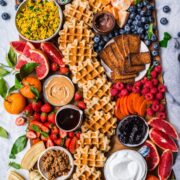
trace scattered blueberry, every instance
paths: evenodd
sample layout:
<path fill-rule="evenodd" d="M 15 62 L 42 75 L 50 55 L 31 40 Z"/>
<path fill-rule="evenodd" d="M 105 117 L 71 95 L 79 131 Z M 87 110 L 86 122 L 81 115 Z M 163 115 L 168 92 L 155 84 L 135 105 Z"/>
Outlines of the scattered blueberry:
<path fill-rule="evenodd" d="M 98 35 L 94 37 L 94 41 L 95 43 L 99 43 L 100 39 L 100 36 Z"/>
<path fill-rule="evenodd" d="M 159 43 L 157 42 L 153 44 L 153 48 L 156 50 L 160 49 L 159 48 Z"/>
<path fill-rule="evenodd" d="M 163 25 L 169 24 L 168 23 L 168 22 L 167 18 L 164 17 L 160 19 L 160 23 Z"/>
<path fill-rule="evenodd" d="M 151 37 L 151 41 L 153 41 L 153 42 L 157 40 L 157 38 L 155 34 L 154 33 Z"/>
<path fill-rule="evenodd" d="M 166 5 L 166 6 L 163 7 L 163 12 L 165 13 L 169 13 L 171 11 L 170 7 Z"/>
<path fill-rule="evenodd" d="M 126 32 L 129 32 L 130 30 L 130 26 L 129 25 L 125 25 L 125 27 L 124 28 Z"/>
<path fill-rule="evenodd" d="M 4 14 L 3 12 L 1 16 L 3 20 L 7 20 L 10 19 L 10 15 L 8 13 L 4 12 Z"/>
<path fill-rule="evenodd" d="M 150 53 L 152 53 L 152 56 L 158 56 L 159 52 L 158 54 L 158 51 L 154 50 Z"/>
<path fill-rule="evenodd" d="M 4 0 L 0 0 L 0 5 L 2 6 L 6 6 L 7 4 Z"/>
<path fill-rule="evenodd" d="M 180 37 L 180 32 L 178 32 L 177 36 Z"/>

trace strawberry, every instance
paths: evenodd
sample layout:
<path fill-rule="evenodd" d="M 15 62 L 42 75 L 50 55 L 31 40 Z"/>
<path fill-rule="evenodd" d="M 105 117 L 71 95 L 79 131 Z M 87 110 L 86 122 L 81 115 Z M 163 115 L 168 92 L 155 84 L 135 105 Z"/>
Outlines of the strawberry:
<path fill-rule="evenodd" d="M 55 112 L 50 112 L 52 113 L 48 114 L 47 121 L 48 119 L 48 122 L 55 124 L 55 119 L 56 115 Z"/>
<path fill-rule="evenodd" d="M 26 131 L 26 137 L 29 139 L 33 139 L 37 138 L 37 137 L 36 133 L 32 131 L 28 131 L 27 133 Z"/>
<path fill-rule="evenodd" d="M 15 121 L 15 124 L 18 126 L 23 126 L 25 124 L 26 120 L 26 118 L 21 116 L 19 117 L 17 117 Z"/>
<path fill-rule="evenodd" d="M 41 122 L 43 122 L 44 123 L 47 119 L 47 113 L 43 113 L 45 112 L 41 113 L 40 118 Z"/>
<path fill-rule="evenodd" d="M 56 72 L 59 68 L 58 64 L 54 62 L 51 64 L 51 71 Z"/>
<path fill-rule="evenodd" d="M 39 113 L 35 112 L 33 116 L 34 119 L 38 121 L 42 120 L 41 119 L 41 115 Z"/>
<path fill-rule="evenodd" d="M 33 121 L 30 122 L 30 127 L 34 125 L 38 126 L 43 132 L 49 133 L 49 128 L 43 125 L 41 122 L 33 120 Z"/>
<path fill-rule="evenodd" d="M 80 138 L 81 132 L 80 131 L 76 133 L 76 136 L 79 140 Z"/>
<path fill-rule="evenodd" d="M 65 145 L 64 144 L 64 142 L 65 140 L 60 138 L 58 139 L 52 141 L 54 141 L 56 145 L 61 146 Z"/>
<path fill-rule="evenodd" d="M 27 116 L 31 116 L 33 113 L 32 104 L 31 103 L 27 105 L 24 109 L 23 113 Z"/>
<path fill-rule="evenodd" d="M 48 103 L 46 103 L 41 107 L 41 111 L 47 113 L 48 113 L 52 110 L 52 106 Z"/>
<path fill-rule="evenodd" d="M 65 142 L 65 147 L 68 148 L 71 140 L 70 138 L 67 138 Z"/>
<path fill-rule="evenodd" d="M 33 145 L 39 142 L 41 140 L 38 138 L 36 138 L 32 140 L 32 145 Z"/>
<path fill-rule="evenodd" d="M 82 94 L 81 96 L 80 92 L 76 92 L 74 96 L 75 101 L 78 101 L 82 100 Z"/>
<path fill-rule="evenodd" d="M 60 136 L 61 138 L 65 138 L 67 136 L 67 132 L 66 132 L 62 130 L 60 130 Z"/>
<path fill-rule="evenodd" d="M 48 148 L 54 146 L 54 144 L 50 138 L 49 138 L 46 143 L 46 147 Z"/>
<path fill-rule="evenodd" d="M 58 139 L 59 136 L 58 133 L 51 133 L 50 137 L 53 141 L 54 140 Z"/>
<path fill-rule="evenodd" d="M 83 101 L 79 101 L 77 105 L 79 108 L 84 110 L 85 108 L 86 110 L 86 105 Z"/>
<path fill-rule="evenodd" d="M 40 112 L 41 110 L 42 102 L 40 101 L 33 101 L 32 104 L 32 109 L 36 112 Z"/>
<path fill-rule="evenodd" d="M 45 122 L 44 125 L 45 126 L 49 128 L 49 129 L 53 129 L 55 125 L 55 124 L 49 122 Z"/>
<path fill-rule="evenodd" d="M 68 74 L 69 73 L 69 69 L 66 67 L 60 67 L 60 74 Z"/>
<path fill-rule="evenodd" d="M 70 138 L 74 137 L 74 132 L 69 132 L 68 135 Z"/>
<path fill-rule="evenodd" d="M 51 131 L 53 133 L 59 133 L 60 130 L 55 126 L 54 126 Z"/>
<path fill-rule="evenodd" d="M 70 142 L 69 147 L 69 151 L 73 154 L 74 154 L 76 149 L 77 143 L 77 137 L 74 136 Z"/>

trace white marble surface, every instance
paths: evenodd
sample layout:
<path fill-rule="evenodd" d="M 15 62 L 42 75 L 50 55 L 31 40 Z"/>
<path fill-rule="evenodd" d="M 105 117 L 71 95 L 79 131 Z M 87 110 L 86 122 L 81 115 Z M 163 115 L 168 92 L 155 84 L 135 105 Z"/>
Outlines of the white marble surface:
<path fill-rule="evenodd" d="M 165 72 L 164 75 L 165 83 L 168 88 L 167 98 L 168 104 L 168 108 L 170 121 L 174 124 L 180 134 L 180 125 L 179 121 L 180 117 L 180 62 L 178 62 L 177 57 L 180 52 L 180 50 L 178 51 L 173 49 L 173 45 L 174 41 L 172 40 L 169 44 L 168 49 L 162 49 L 163 68 Z M 8 166 L 9 159 L 8 158 L 13 142 L 21 135 L 25 134 L 25 127 L 17 127 L 15 124 L 15 116 L 10 115 L 6 113 L 3 107 L 3 101 L 0 97 L 0 126 L 4 127 L 9 132 L 10 136 L 8 140 L 1 138 L 0 139 L 0 180 L 4 180 L 7 179 L 7 174 L 10 169 Z M 162 40 L 163 33 L 167 31 L 175 38 L 180 30 L 180 0 L 157 0 L 158 18 L 158 22 L 161 17 L 166 17 L 169 19 L 169 23 L 166 27 L 159 24 L 160 38 Z M 14 23 L 14 17 L 15 13 L 14 6 L 14 0 L 7 0 L 8 6 L 2 8 L 0 5 L 0 14 L 5 11 L 11 14 L 11 20 L 7 21 L 3 21 L 0 17 L 0 62 L 3 63 L 5 62 L 5 56 L 7 51 L 9 47 L 8 45 L 10 41 L 14 40 L 18 40 L 18 35 Z M 180 155 L 179 155 L 176 163 L 174 166 L 174 168 L 177 180 L 180 180 Z M 171 13 L 167 14 L 163 14 L 162 7 L 165 5 L 169 5 L 172 9 Z M 16 162 L 20 162 L 29 145 L 26 149 L 17 156 Z M 10 76 L 6 78 L 10 85 L 12 85 L 14 81 L 13 77 Z M 21 170 L 18 172 L 24 175 L 28 180 L 28 172 Z"/>

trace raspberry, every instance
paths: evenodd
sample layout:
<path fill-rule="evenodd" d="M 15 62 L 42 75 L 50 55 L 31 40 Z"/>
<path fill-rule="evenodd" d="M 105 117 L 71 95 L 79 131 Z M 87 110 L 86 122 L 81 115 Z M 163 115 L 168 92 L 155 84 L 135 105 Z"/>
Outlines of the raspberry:
<path fill-rule="evenodd" d="M 132 91 L 133 86 L 131 84 L 127 84 L 126 87 L 126 88 L 129 92 L 133 92 Z"/>
<path fill-rule="evenodd" d="M 151 89 L 153 86 L 152 82 L 151 81 L 147 81 L 144 85 L 144 87 L 147 87 Z"/>
<path fill-rule="evenodd" d="M 152 93 L 148 93 L 145 95 L 145 99 L 148 100 L 153 100 L 154 98 L 153 94 Z"/>
<path fill-rule="evenodd" d="M 152 71 L 150 74 L 152 78 L 156 78 L 157 76 L 157 72 L 156 71 Z"/>
<path fill-rule="evenodd" d="M 154 86 L 157 86 L 159 83 L 160 82 L 156 79 L 152 79 L 151 81 Z"/>
<path fill-rule="evenodd" d="M 118 90 L 122 90 L 124 88 L 124 84 L 121 82 L 119 82 L 115 84 L 115 88 Z"/>
<path fill-rule="evenodd" d="M 158 87 L 158 90 L 163 93 L 166 92 L 166 86 L 162 84 L 161 83 Z"/>
<path fill-rule="evenodd" d="M 123 96 L 127 96 L 129 93 L 127 89 L 122 89 L 120 93 L 121 97 Z"/>
<path fill-rule="evenodd" d="M 163 99 L 163 94 L 159 92 L 159 93 L 156 94 L 156 99 L 161 100 Z"/>
<path fill-rule="evenodd" d="M 154 87 L 155 88 L 152 88 L 150 92 L 153 94 L 156 94 L 158 91 L 158 89 Z"/>
<path fill-rule="evenodd" d="M 155 67 L 154 69 L 159 75 L 162 71 L 162 67 L 159 65 Z"/>
<path fill-rule="evenodd" d="M 164 112 L 165 111 L 165 107 L 164 104 L 160 104 L 159 106 L 159 110 L 160 112 Z"/>
<path fill-rule="evenodd" d="M 142 82 L 140 81 L 138 81 L 134 83 L 134 86 L 138 86 L 141 87 L 142 86 Z"/>
<path fill-rule="evenodd" d="M 158 100 L 154 100 L 153 103 L 155 105 L 159 105 L 159 101 Z"/>
<path fill-rule="evenodd" d="M 150 92 L 150 89 L 147 87 L 146 87 L 142 89 L 141 93 L 144 95 Z"/>
<path fill-rule="evenodd" d="M 161 119 L 166 119 L 166 113 L 164 112 L 158 112 L 157 115 L 158 118 Z"/>
<path fill-rule="evenodd" d="M 159 109 L 159 105 L 157 104 L 153 104 L 151 108 L 152 108 L 153 111 L 157 112 Z"/>
<path fill-rule="evenodd" d="M 145 77 L 140 81 L 144 84 L 149 80 L 147 79 L 149 78 Z"/>
<path fill-rule="evenodd" d="M 140 87 L 138 86 L 133 86 L 132 92 L 133 91 L 135 93 L 140 93 Z"/>
<path fill-rule="evenodd" d="M 111 88 L 110 92 L 112 97 L 114 97 L 118 95 L 118 90 L 114 88 Z"/>
<path fill-rule="evenodd" d="M 146 111 L 147 115 L 149 116 L 153 116 L 154 112 L 151 108 L 148 108 Z"/>

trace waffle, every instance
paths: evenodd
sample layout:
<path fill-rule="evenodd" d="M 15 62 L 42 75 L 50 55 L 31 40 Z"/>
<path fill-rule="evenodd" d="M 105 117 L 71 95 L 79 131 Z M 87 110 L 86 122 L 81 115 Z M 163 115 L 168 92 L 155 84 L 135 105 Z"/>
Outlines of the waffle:
<path fill-rule="evenodd" d="M 74 19 L 79 20 L 77 21 L 81 21 L 81 20 L 85 22 L 88 26 L 92 27 L 92 23 L 93 13 L 90 9 L 89 2 L 87 1 L 76 0 L 71 3 L 66 5 L 65 8 L 64 13 L 66 21 L 70 21 L 69 22 L 73 20 Z"/>
<path fill-rule="evenodd" d="M 111 86 L 111 83 L 107 81 L 106 77 L 105 76 L 101 76 L 103 77 L 92 80 L 88 81 L 87 84 L 82 87 L 83 89 L 83 95 L 85 102 L 89 102 L 93 97 L 103 98 L 101 97 L 106 96 L 110 94 L 109 90 Z"/>
<path fill-rule="evenodd" d="M 91 168 L 86 165 L 84 165 L 84 166 L 80 168 L 76 168 L 76 170 L 74 174 L 73 173 L 73 177 L 72 180 L 99 180 L 103 179 L 101 177 L 101 172 L 96 170 L 95 168 Z"/>
<path fill-rule="evenodd" d="M 89 130 L 95 131 L 99 130 L 100 132 L 109 136 L 113 135 L 114 134 L 114 130 L 116 127 L 116 118 L 113 118 L 111 113 L 105 113 L 102 111 L 96 111 L 95 114 L 89 116 L 87 120 L 85 120 L 85 121 L 81 128 L 83 132 L 85 132 Z"/>
<path fill-rule="evenodd" d="M 77 150 L 75 155 L 74 156 L 75 159 L 74 164 L 79 168 L 85 165 L 89 166 L 90 167 L 98 167 L 96 168 L 104 167 L 104 163 L 106 159 L 103 153 L 99 151 L 98 151 L 96 147 L 92 148 L 91 148 L 88 146 L 83 147 L 85 148 L 79 147 Z"/>
<path fill-rule="evenodd" d="M 67 48 L 63 51 L 63 55 L 64 57 L 63 61 L 67 64 L 71 66 L 77 65 L 78 62 L 80 62 L 80 63 L 88 59 L 92 59 L 90 60 L 96 59 L 97 55 L 97 53 L 93 51 L 93 42 L 91 42 L 87 43 L 86 40 L 78 41 L 76 38 L 73 43 L 69 44 L 68 44 Z"/>
<path fill-rule="evenodd" d="M 111 101 L 111 97 L 109 96 L 105 96 L 101 99 L 100 99 L 96 97 L 94 97 L 88 104 L 87 102 L 87 107 L 85 111 L 86 114 L 89 115 L 93 114 L 97 111 L 104 111 L 105 113 L 112 112 L 113 114 L 114 108 L 115 103 Z"/>
<path fill-rule="evenodd" d="M 97 60 L 94 62 L 93 62 L 89 59 L 86 60 L 82 62 L 79 62 L 77 66 L 71 66 L 70 68 L 73 75 L 72 81 L 76 84 L 77 82 L 79 86 L 79 87 L 83 87 L 85 83 L 86 84 L 89 80 L 97 79 L 95 78 L 101 77 L 104 72 L 104 69 Z"/>
<path fill-rule="evenodd" d="M 90 146 L 96 147 L 98 150 L 107 152 L 108 150 L 109 152 L 110 146 L 109 147 L 110 140 L 107 138 L 108 137 L 98 131 L 89 131 L 85 133 L 83 133 L 81 134 L 80 139 L 78 142 L 81 147 L 83 147 L 87 145 Z"/>
<path fill-rule="evenodd" d="M 62 50 L 64 50 L 67 46 L 69 43 L 73 43 L 76 38 L 79 41 L 85 40 L 87 43 L 91 43 L 93 39 L 94 35 L 90 29 L 88 29 L 88 26 L 82 21 L 78 21 L 74 19 L 70 22 L 65 22 L 65 23 L 62 30 L 61 30 L 59 34 L 60 36 L 58 40 L 60 47 L 58 47 Z"/>

